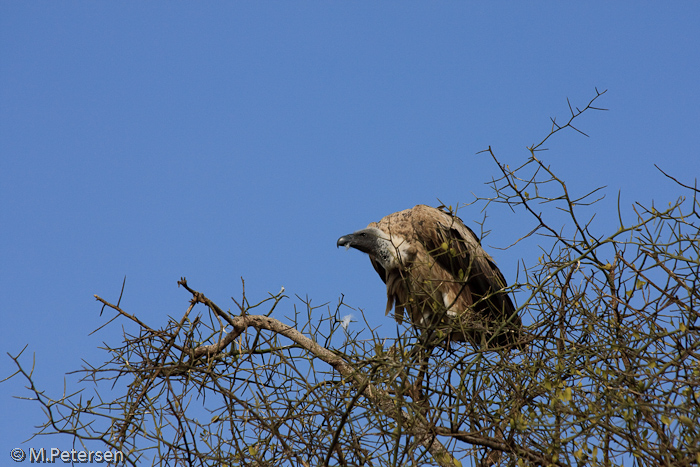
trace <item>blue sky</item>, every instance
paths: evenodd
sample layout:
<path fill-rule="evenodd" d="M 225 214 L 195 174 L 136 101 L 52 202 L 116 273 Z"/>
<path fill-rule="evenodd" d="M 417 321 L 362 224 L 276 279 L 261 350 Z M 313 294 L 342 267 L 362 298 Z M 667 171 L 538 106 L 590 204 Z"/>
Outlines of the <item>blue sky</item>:
<path fill-rule="evenodd" d="M 64 377 L 70 389 L 79 387 L 66 372 L 80 368 L 82 358 L 96 365 L 105 358 L 98 345 L 120 342 L 119 325 L 88 336 L 106 320 L 92 294 L 116 301 L 124 276 L 128 277 L 122 307 L 155 327 L 184 312 L 189 296 L 175 282 L 182 276 L 225 309 L 240 295 L 240 276 L 252 301 L 284 287 L 292 298 L 276 312 L 279 317 L 291 313 L 294 294 L 311 297 L 314 303 L 336 302 L 343 293 L 348 304 L 363 308 L 387 334 L 395 332 L 392 321 L 384 316 L 385 288 L 363 255 L 335 249 L 336 239 L 392 212 L 421 204 L 460 204 L 490 193 L 484 183 L 498 172 L 491 160 L 476 153 L 490 146 L 503 161 L 515 165 L 527 157 L 526 147 L 546 136 L 551 118 L 568 119 L 567 99 L 581 107 L 600 90 L 609 90 L 597 103 L 610 111 L 585 114 L 577 124 L 590 138 L 569 131 L 550 142 L 544 156 L 575 194 L 605 185 L 607 198 L 596 207 L 599 231 L 615 231 L 617 190 L 626 212 L 634 201 L 665 204 L 681 193 L 653 167 L 655 163 L 690 185 L 700 172 L 700 32 L 698 3 L 526 2 L 71 2 L 0 2 L 0 290 L 2 305 L 1 351 L 15 354 L 28 345 L 23 361 L 28 366 L 36 355 L 35 380 L 55 398 L 63 391 Z M 18 377 L 0 386 L 2 453 L 20 445 L 43 419 L 38 405 L 10 398 L 28 394 Z M 518 261 L 536 262 L 537 250 L 498 251 L 527 231 L 508 210 L 488 210 L 491 235 L 484 242 L 509 280 L 513 281 Z M 69 447 L 68 441 L 42 438 L 23 447 Z M 459 210 L 466 223 L 483 216 L 478 206 Z M 0 357 L 1 377 L 15 371 L 11 360 Z"/>

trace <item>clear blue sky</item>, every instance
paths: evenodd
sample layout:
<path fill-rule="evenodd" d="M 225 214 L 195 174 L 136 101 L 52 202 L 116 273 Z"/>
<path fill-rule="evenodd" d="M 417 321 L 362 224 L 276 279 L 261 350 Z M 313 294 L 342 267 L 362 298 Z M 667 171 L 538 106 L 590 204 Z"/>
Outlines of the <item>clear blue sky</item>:
<path fill-rule="evenodd" d="M 0 3 L 0 237 L 1 351 L 16 353 L 26 345 L 25 366 L 36 355 L 35 379 L 55 398 L 62 393 L 65 373 L 80 367 L 82 358 L 96 365 L 106 357 L 97 347 L 104 341 L 116 345 L 121 337 L 118 325 L 88 336 L 106 320 L 92 294 L 116 301 L 124 276 L 128 277 L 122 306 L 156 328 L 186 309 L 189 295 L 175 284 L 181 276 L 226 309 L 240 293 L 240 277 L 245 277 L 250 300 L 261 299 L 284 286 L 291 297 L 308 295 L 318 304 L 345 296 L 348 304 L 365 309 L 389 336 L 395 329 L 384 315 L 385 288 L 363 255 L 335 249 L 337 238 L 387 214 L 419 204 L 458 204 L 489 193 L 484 183 L 497 174 L 494 164 L 477 152 L 491 145 L 503 161 L 514 165 L 528 156 L 525 147 L 542 139 L 550 126 L 549 117 L 567 118 L 566 97 L 580 107 L 595 95 L 595 87 L 609 92 L 597 103 L 611 110 L 584 116 L 578 125 L 590 138 L 571 132 L 552 141 L 545 156 L 575 194 L 606 184 L 607 198 L 597 207 L 599 231 L 615 230 L 617 190 L 626 211 L 634 201 L 668 203 L 680 192 L 653 168 L 654 163 L 690 184 L 700 172 L 700 3 L 605 2 L 359 2 L 168 2 L 4 1 Z M 27 394 L 19 377 L 0 385 L 0 456 L 20 445 L 43 419 L 38 405 L 10 398 Z M 489 211 L 487 245 L 509 281 L 513 281 L 518 259 L 535 262 L 538 251 L 498 251 L 522 234 L 509 210 Z M 69 447 L 68 440 L 41 438 L 22 447 Z M 476 207 L 459 211 L 467 223 L 482 216 Z M 15 370 L 5 355 L 0 360 L 2 378 Z M 276 311 L 278 317 L 291 313 L 294 297 Z M 76 389 L 75 376 L 67 376 L 68 389 Z"/>

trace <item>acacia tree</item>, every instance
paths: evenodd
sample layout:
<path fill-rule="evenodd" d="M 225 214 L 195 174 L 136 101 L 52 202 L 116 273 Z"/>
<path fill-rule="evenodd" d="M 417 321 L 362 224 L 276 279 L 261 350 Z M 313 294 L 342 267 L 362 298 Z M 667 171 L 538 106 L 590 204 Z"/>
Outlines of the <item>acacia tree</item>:
<path fill-rule="evenodd" d="M 482 349 L 466 344 L 431 347 L 429 359 L 423 342 L 410 326 L 394 337 L 379 336 L 368 324 L 358 333 L 342 325 L 347 306 L 341 298 L 336 307 L 313 307 L 309 301 L 293 302 L 281 292 L 254 302 L 243 292 L 234 310 L 224 310 L 182 279 L 178 282 L 192 297 L 183 315 L 160 328 L 151 327 L 116 303 L 95 297 L 120 320 L 132 321 L 138 332 L 125 332 L 121 344 L 106 347 L 107 362 L 80 370 L 97 395 L 87 402 L 80 391 L 54 399 L 34 386 L 30 372 L 13 356 L 35 399 L 45 410 L 48 419 L 38 433 L 69 433 L 78 443 L 98 442 L 123 452 L 130 465 L 148 462 L 158 465 L 297 466 L 502 465 L 579 466 L 646 465 L 687 466 L 700 464 L 700 345 L 698 319 L 700 254 L 698 189 L 672 179 L 683 196 L 663 210 L 636 204 L 631 209 L 635 220 L 625 223 L 621 207 L 619 224 L 600 233 L 580 211 L 596 201 L 597 189 L 579 198 L 570 194 L 565 183 L 539 157 L 546 141 L 564 129 L 579 131 L 573 124 L 583 112 L 603 109 L 593 106 L 603 93 L 597 94 L 583 109 L 573 108 L 567 122 L 557 123 L 540 143 L 530 147 L 526 161 L 515 169 L 502 163 L 490 148 L 483 152 L 492 157 L 500 175 L 489 182 L 493 194 L 475 201 L 485 206 L 501 202 L 534 221 L 519 241 L 536 239 L 540 248 L 536 258 L 522 258 L 518 281 L 509 288 L 518 295 L 528 346 L 508 352 Z M 112 402 L 103 397 L 115 383 L 117 393 Z"/>

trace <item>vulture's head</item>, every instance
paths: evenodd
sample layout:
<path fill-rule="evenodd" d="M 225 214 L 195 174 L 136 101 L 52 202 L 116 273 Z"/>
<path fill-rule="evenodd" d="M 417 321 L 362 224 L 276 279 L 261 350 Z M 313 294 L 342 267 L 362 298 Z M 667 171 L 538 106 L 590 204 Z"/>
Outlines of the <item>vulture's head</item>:
<path fill-rule="evenodd" d="M 400 262 L 399 258 L 404 261 L 411 259 L 414 253 L 407 243 L 401 237 L 394 235 L 390 237 L 387 233 L 380 229 L 375 227 L 369 227 L 344 236 L 337 240 L 337 247 L 354 248 L 369 255 L 374 260 L 380 263 L 384 269 L 389 270 L 398 267 Z"/>
<path fill-rule="evenodd" d="M 371 227 L 340 237 L 337 242 L 337 248 L 342 246 L 347 249 L 351 247 L 370 255 L 375 256 L 382 250 L 386 248 L 390 243 L 383 232 L 377 228 Z"/>

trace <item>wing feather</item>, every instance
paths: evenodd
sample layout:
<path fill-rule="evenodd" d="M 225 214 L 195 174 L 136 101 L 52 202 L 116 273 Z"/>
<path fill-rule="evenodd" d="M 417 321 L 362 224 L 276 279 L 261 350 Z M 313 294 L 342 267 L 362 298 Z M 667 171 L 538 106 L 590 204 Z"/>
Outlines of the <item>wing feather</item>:
<path fill-rule="evenodd" d="M 416 206 L 413 223 L 416 234 L 434 260 L 437 266 L 447 271 L 454 281 L 450 286 L 453 291 L 453 296 L 459 297 L 478 314 L 489 319 L 491 325 L 498 325 L 513 315 L 515 308 L 508 294 L 503 290 L 507 285 L 504 277 L 491 258 L 483 249 L 476 234 L 464 224 L 460 218 L 450 213 L 426 206 Z M 516 316 L 512 319 L 509 327 L 520 327 L 520 319 Z"/>

